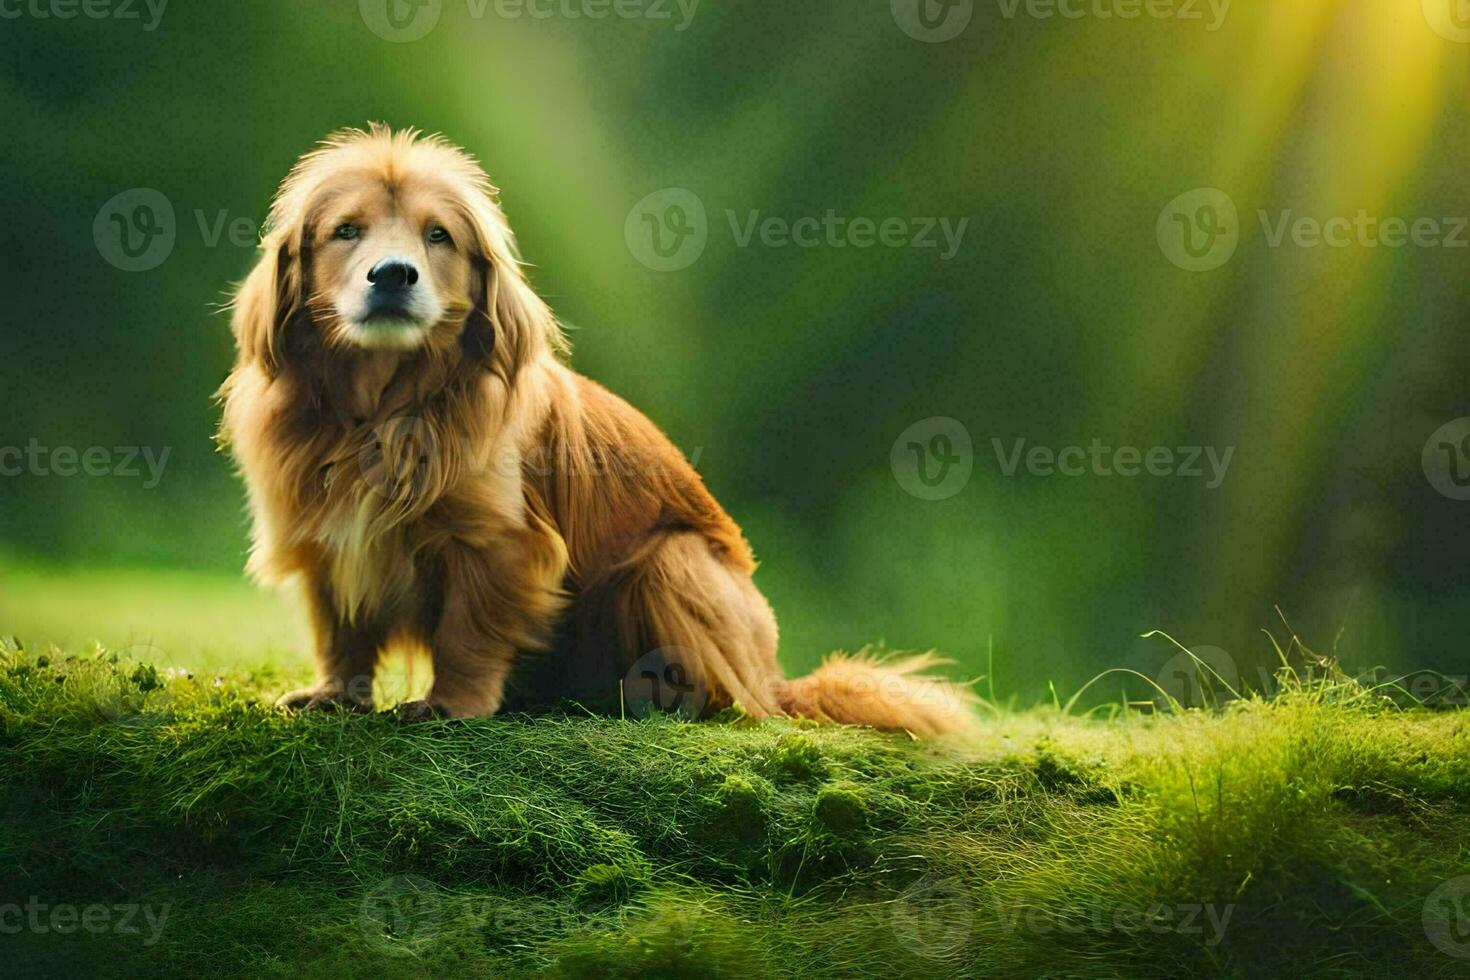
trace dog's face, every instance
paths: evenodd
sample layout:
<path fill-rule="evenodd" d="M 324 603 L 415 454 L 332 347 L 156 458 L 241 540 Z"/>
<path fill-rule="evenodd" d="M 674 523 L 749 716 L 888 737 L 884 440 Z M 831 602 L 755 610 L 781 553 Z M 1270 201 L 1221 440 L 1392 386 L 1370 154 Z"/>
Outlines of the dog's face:
<path fill-rule="evenodd" d="M 467 360 L 509 379 L 537 352 L 560 347 L 560 336 L 549 310 L 524 280 L 510 230 L 493 196 L 496 191 L 471 157 L 440 139 L 373 125 L 368 131 L 344 130 L 301 158 L 283 183 L 272 206 L 260 261 L 236 294 L 233 324 L 242 360 L 259 365 L 270 378 L 298 363 L 321 364 L 319 354 L 361 351 L 424 352 L 441 362 Z"/>
<path fill-rule="evenodd" d="M 411 350 L 431 343 L 442 347 L 457 338 L 474 306 L 476 271 L 469 251 L 477 246 L 474 231 L 455 188 L 430 174 L 408 173 L 392 181 L 374 169 L 344 171 L 326 178 L 317 192 L 308 250 L 312 290 L 308 301 L 313 321 L 331 343 L 373 349 Z"/>

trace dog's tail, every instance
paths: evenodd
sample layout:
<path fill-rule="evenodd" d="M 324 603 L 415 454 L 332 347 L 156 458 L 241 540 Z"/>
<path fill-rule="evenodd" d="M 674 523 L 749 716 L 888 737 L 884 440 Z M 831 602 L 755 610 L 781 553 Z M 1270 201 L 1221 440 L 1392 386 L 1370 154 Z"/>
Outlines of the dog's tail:
<path fill-rule="evenodd" d="M 973 709 L 980 699 L 969 687 L 923 672 L 949 662 L 930 652 L 901 658 L 882 658 L 863 652 L 854 655 L 832 654 L 811 674 L 783 682 L 777 694 L 782 711 L 788 715 L 892 731 L 902 730 L 929 739 L 976 734 L 979 722 Z"/>

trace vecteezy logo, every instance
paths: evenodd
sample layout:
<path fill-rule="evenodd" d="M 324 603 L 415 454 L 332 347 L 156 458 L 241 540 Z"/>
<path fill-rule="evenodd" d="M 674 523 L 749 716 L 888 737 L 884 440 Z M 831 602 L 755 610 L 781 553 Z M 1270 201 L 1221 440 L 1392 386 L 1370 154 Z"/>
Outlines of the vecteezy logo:
<path fill-rule="evenodd" d="M 416 875 L 397 875 L 380 882 L 365 895 L 359 910 L 359 925 L 368 944 L 378 951 L 393 956 L 417 956 L 427 951 L 438 934 L 442 912 L 439 891 L 432 882 Z"/>
<path fill-rule="evenodd" d="M 707 243 L 709 229 L 705 208 L 699 197 L 689 190 L 676 186 L 656 191 L 644 197 L 630 210 L 625 223 L 625 241 L 632 255 L 645 266 L 656 271 L 676 271 L 692 265 L 701 255 Z"/>
<path fill-rule="evenodd" d="M 1195 646 L 1185 652 L 1181 650 L 1167 661 L 1156 677 L 1156 682 L 1163 693 L 1156 693 L 1155 702 L 1161 707 L 1171 707 L 1170 699 L 1187 709 L 1219 704 L 1234 697 L 1230 689 L 1239 690 L 1239 670 L 1232 656 L 1222 648 L 1211 646 Z"/>
<path fill-rule="evenodd" d="M 1458 500 L 1470 500 L 1470 417 L 1461 417 L 1443 425 L 1430 436 L 1422 451 L 1421 462 L 1424 474 L 1432 487 L 1447 498 Z"/>
<path fill-rule="evenodd" d="M 1432 29 L 1441 36 L 1450 41 L 1460 43 L 1470 43 L 1470 0 L 1421 0 L 1425 17 Z"/>
<path fill-rule="evenodd" d="M 416 41 L 427 35 L 438 23 L 442 10 L 442 0 L 359 0 L 360 17 L 371 31 L 382 39 L 396 43 L 406 43 Z"/>
<path fill-rule="evenodd" d="M 952 39 L 964 31 L 970 22 L 974 12 L 974 0 L 890 0 L 891 14 L 898 27 L 911 37 L 922 42 L 937 43 Z"/>
<path fill-rule="evenodd" d="M 116 268 L 131 272 L 147 271 L 160 265 L 171 253 L 176 237 L 176 221 L 172 205 L 162 193 L 150 188 L 133 188 L 119 193 L 107 201 L 96 214 L 93 227 L 94 242 L 100 255 Z"/>
<path fill-rule="evenodd" d="M 650 652 L 637 659 L 624 677 L 623 696 L 628 712 L 644 719 L 655 712 L 676 713 L 692 719 L 700 718 L 708 700 L 708 691 L 701 662 L 695 654 L 678 647 L 663 647 Z"/>
<path fill-rule="evenodd" d="M 931 417 L 915 423 L 904 430 L 894 442 L 890 452 L 890 466 L 896 480 L 905 491 L 918 498 L 928 500 L 941 500 L 955 495 L 968 483 L 973 467 L 973 443 L 967 428 L 956 419 L 945 417 Z"/>
<path fill-rule="evenodd" d="M 425 491 L 431 468 L 430 464 L 439 444 L 434 429 L 425 421 L 412 417 L 398 417 L 385 421 L 363 437 L 357 456 L 359 471 L 368 484 L 381 495 L 395 501 L 411 502 Z"/>
<path fill-rule="evenodd" d="M 1427 936 L 1438 949 L 1453 957 L 1470 958 L 1470 875 L 1463 875 L 1445 881 L 1431 893 L 1425 903 L 1422 914 L 1422 923 Z"/>
<path fill-rule="evenodd" d="M 969 943 L 972 934 L 974 913 L 969 893 L 962 883 L 952 879 L 928 876 L 907 888 L 892 904 L 890 912 L 892 926 L 899 941 L 909 951 L 928 958 L 943 959 L 957 953 Z"/>
<path fill-rule="evenodd" d="M 1188 271 L 1202 272 L 1219 268 L 1229 261 L 1238 247 L 1240 231 L 1237 209 L 1232 199 L 1222 191 L 1212 188 L 1199 188 L 1176 197 L 1160 213 L 1156 227 L 1158 244 L 1166 257 L 1175 265 Z"/>

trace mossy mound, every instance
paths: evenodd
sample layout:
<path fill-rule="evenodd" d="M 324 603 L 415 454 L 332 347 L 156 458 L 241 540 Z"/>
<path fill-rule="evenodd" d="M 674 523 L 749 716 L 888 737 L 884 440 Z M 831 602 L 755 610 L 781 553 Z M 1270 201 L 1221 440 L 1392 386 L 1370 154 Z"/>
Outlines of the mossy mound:
<path fill-rule="evenodd" d="M 976 745 L 937 747 L 874 732 L 729 715 L 723 722 L 520 717 L 403 724 L 389 716 L 283 715 L 268 705 L 278 677 L 157 672 L 104 652 L 31 654 L 0 647 L 0 921 L 24 927 L 3 937 L 6 975 L 217 976 L 777 976 L 1242 976 L 1465 975 L 1470 953 L 1455 944 L 1456 882 L 1470 883 L 1470 724 L 1464 711 L 1401 710 L 1361 691 L 1288 688 L 1271 701 L 1243 700 L 1218 711 L 1083 720 L 1052 711 L 997 713 Z"/>

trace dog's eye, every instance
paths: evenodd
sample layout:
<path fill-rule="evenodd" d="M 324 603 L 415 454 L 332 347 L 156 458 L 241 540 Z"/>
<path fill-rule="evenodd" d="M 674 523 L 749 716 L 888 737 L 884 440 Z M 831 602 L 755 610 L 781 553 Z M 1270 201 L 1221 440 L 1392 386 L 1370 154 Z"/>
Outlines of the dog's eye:
<path fill-rule="evenodd" d="M 336 228 L 334 232 L 334 238 L 340 240 L 355 240 L 359 235 L 359 230 L 358 226 L 352 223 L 343 223 Z"/>
<path fill-rule="evenodd" d="M 444 243 L 449 241 L 450 237 L 448 231 L 439 225 L 431 228 L 427 234 L 427 240 L 432 243 Z"/>

